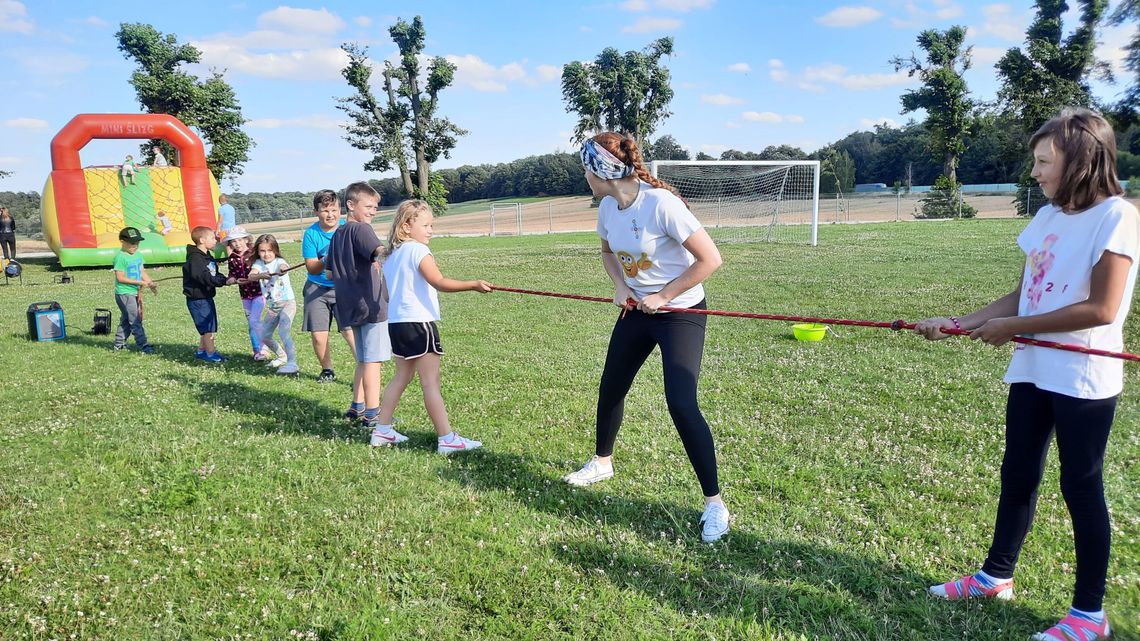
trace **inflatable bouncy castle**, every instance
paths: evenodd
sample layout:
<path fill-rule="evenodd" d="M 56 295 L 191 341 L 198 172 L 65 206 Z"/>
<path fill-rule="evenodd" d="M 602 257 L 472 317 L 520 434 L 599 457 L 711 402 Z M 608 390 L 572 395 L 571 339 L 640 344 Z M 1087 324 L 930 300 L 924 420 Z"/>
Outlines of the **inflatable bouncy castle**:
<path fill-rule="evenodd" d="M 43 190 L 41 217 L 45 238 L 63 266 L 110 266 L 119 247 L 118 233 L 125 226 L 137 227 L 145 237 L 139 249 L 148 264 L 176 263 L 185 261 L 185 247 L 190 241 L 190 230 L 200 225 L 216 229 L 219 186 L 206 164 L 204 146 L 199 137 L 176 118 L 161 114 L 81 114 L 72 119 L 54 138 L 51 145 L 52 171 Z M 133 177 L 125 178 L 119 165 L 82 168 L 78 152 L 93 139 L 114 139 L 165 140 L 177 149 L 178 166 L 160 167 L 136 166 Z M 158 218 L 160 212 L 169 221 L 169 225 Z"/>

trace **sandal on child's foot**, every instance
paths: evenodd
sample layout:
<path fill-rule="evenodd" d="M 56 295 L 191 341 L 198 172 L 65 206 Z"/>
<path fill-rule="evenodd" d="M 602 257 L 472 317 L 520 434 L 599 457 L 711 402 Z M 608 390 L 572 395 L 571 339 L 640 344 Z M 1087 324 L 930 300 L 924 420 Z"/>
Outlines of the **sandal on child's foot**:
<path fill-rule="evenodd" d="M 1030 637 L 1032 641 L 1100 641 L 1109 639 L 1111 634 L 1107 617 L 1102 618 L 1100 623 L 1086 617 L 1071 612 L 1056 625 L 1043 632 Z"/>
<path fill-rule="evenodd" d="M 1012 600 L 1014 596 L 1012 579 L 1001 580 L 989 588 L 974 575 L 968 575 L 956 580 L 928 588 L 928 593 L 933 596 L 944 599 L 954 601 L 974 598 L 1008 600 Z"/>

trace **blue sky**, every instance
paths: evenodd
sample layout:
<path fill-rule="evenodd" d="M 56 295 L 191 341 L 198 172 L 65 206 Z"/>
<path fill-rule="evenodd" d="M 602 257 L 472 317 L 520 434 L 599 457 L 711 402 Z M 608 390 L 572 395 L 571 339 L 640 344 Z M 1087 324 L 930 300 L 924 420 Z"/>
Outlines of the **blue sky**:
<path fill-rule="evenodd" d="M 604 48 L 639 49 L 662 35 L 675 38 L 675 55 L 666 61 L 675 89 L 672 113 L 656 133 L 672 135 L 688 148 L 716 155 L 728 148 L 757 151 L 770 144 L 792 144 L 809 151 L 882 120 L 901 124 L 899 94 L 916 83 L 889 68 L 890 57 L 910 54 L 921 29 L 967 25 L 975 62 L 966 79 L 978 99 L 993 99 L 997 86 L 992 66 L 1007 48 L 1020 45 L 1034 12 L 1031 1 L 998 3 L 963 0 L 764 1 L 746 0 L 626 0 L 615 2 L 464 1 L 276 3 L 201 0 L 188 3 L 48 0 L 0 0 L 0 167 L 16 174 L 0 183 L 0 190 L 40 190 L 50 170 L 49 140 L 74 114 L 88 112 L 131 113 L 139 110 L 129 78 L 134 66 L 117 50 L 113 35 L 121 22 L 146 22 L 202 49 L 205 68 L 225 69 L 257 145 L 235 187 L 243 191 L 312 191 L 371 176 L 361 169 L 368 156 L 343 142 L 335 99 L 350 93 L 339 72 L 344 63 L 340 42 L 367 44 L 375 61 L 396 55 L 386 29 L 399 17 L 423 16 L 428 36 L 426 54 L 448 57 L 458 65 L 456 82 L 441 94 L 441 112 L 471 132 L 438 167 L 503 162 L 530 155 L 568 149 L 575 118 L 564 111 L 559 80 L 562 65 L 574 60 L 591 60 Z M 115 164 L 136 148 L 128 141 L 94 141 L 81 152 L 84 164 Z M 1118 68 L 1132 26 L 1103 31 L 1098 54 Z M 1121 91 L 1119 86 L 1095 85 L 1097 95 L 1108 99 Z M 1075 25 L 1076 11 L 1068 12 L 1066 28 Z"/>

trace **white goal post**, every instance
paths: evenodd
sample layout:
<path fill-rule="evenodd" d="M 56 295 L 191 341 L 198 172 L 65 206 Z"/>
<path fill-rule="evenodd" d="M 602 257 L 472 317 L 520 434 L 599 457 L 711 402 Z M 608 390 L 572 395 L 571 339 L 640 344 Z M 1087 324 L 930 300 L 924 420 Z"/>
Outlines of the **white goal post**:
<path fill-rule="evenodd" d="M 652 175 L 675 187 L 688 202 L 690 209 L 714 237 L 725 240 L 806 243 L 815 246 L 818 241 L 820 161 L 652 161 L 650 170 Z"/>
<path fill-rule="evenodd" d="M 492 237 L 496 235 L 496 217 L 497 215 L 509 224 L 509 219 L 513 218 L 516 225 L 516 234 L 522 236 L 522 207 L 521 203 L 505 203 L 497 202 L 490 205 L 490 234 Z M 503 231 L 501 232 L 509 235 L 510 231 Z"/>

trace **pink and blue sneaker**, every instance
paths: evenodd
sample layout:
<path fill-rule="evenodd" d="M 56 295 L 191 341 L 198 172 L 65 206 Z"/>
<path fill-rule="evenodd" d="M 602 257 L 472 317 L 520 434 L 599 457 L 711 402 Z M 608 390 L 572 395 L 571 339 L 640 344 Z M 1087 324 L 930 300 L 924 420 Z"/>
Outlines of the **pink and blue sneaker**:
<path fill-rule="evenodd" d="M 953 601 L 975 598 L 987 599 L 1012 600 L 1014 596 L 1012 579 L 997 579 L 980 572 L 974 575 L 968 575 L 946 583 L 928 588 L 929 594 L 935 597 Z"/>
<path fill-rule="evenodd" d="M 1110 638 L 1111 633 L 1107 618 L 1102 611 L 1099 615 L 1073 609 L 1056 625 L 1030 638 L 1034 641 L 1102 641 Z"/>

